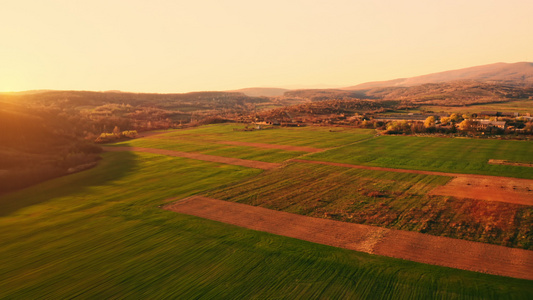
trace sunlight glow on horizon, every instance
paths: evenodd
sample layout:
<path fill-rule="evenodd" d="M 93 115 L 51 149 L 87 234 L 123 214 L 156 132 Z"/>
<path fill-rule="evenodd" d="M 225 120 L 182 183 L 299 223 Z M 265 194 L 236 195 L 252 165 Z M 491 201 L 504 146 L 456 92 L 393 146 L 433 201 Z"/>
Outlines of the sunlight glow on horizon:
<path fill-rule="evenodd" d="M 4 0 L 0 6 L 0 92 L 44 89 L 145 92 L 165 93 L 210 90 L 231 90 L 250 87 L 331 86 L 344 87 L 370 81 L 388 80 L 499 62 L 533 61 L 533 41 L 530 37 L 533 27 L 529 14 L 533 9 L 533 0 L 498 0 L 447 1 L 407 0 L 354 1 L 344 0 L 276 0 L 264 2 L 237 0 L 169 1 L 111 0 L 107 1 L 37 0 Z"/>

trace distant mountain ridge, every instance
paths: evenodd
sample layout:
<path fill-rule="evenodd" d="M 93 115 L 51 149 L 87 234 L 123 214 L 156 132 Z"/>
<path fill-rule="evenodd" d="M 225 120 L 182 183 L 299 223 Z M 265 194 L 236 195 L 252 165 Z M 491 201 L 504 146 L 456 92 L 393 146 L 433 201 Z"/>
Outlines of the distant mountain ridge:
<path fill-rule="evenodd" d="M 362 90 L 383 87 L 408 87 L 431 83 L 440 83 L 463 80 L 468 80 L 492 83 L 507 83 L 516 85 L 533 86 L 533 63 L 529 62 L 520 62 L 516 63 L 498 63 L 441 72 L 424 75 L 408 78 L 401 78 L 392 80 L 384 81 L 369 82 L 344 88 L 346 90 Z"/>
<path fill-rule="evenodd" d="M 246 96 L 253 97 L 273 97 L 282 96 L 285 92 L 289 91 L 288 89 L 280 88 L 257 87 L 256 87 L 252 87 L 254 88 L 245 88 L 237 90 L 231 91 L 234 92 L 239 92 L 245 94 Z"/>

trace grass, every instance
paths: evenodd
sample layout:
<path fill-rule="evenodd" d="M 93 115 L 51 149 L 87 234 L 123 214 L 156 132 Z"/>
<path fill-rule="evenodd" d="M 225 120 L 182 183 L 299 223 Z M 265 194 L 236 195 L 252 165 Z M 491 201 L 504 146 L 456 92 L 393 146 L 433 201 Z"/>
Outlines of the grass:
<path fill-rule="evenodd" d="M 259 148 L 255 147 L 226 145 L 217 142 L 221 141 L 235 141 L 298 146 L 309 146 L 319 148 L 332 147 L 354 142 L 372 137 L 373 130 L 359 129 L 346 129 L 334 127 L 309 127 L 281 128 L 243 132 L 233 130 L 233 128 L 244 128 L 244 124 L 216 124 L 184 130 L 176 130 L 168 132 L 153 138 L 144 138 L 126 141 L 114 144 L 109 146 L 127 146 L 164 149 L 187 152 L 193 152 L 211 155 L 277 163 L 306 154 L 306 152 Z"/>
<path fill-rule="evenodd" d="M 295 127 L 290 127 L 250 131 L 233 131 L 234 128 L 240 129 L 244 128 L 245 124 L 216 124 L 193 128 L 186 130 L 175 130 L 158 137 L 163 138 L 168 141 L 172 140 L 181 141 L 195 141 L 202 140 L 207 141 L 211 140 L 220 141 L 238 141 L 273 144 L 300 146 L 306 146 L 318 148 L 325 148 L 336 147 L 362 140 L 372 137 L 375 131 L 371 129 L 365 129 L 319 126 Z"/>
<path fill-rule="evenodd" d="M 309 216 L 417 232 L 513 247 L 528 249 L 533 247 L 530 242 L 533 238 L 533 207 L 506 203 L 459 199 L 442 196 L 428 196 L 427 193 L 434 188 L 447 183 L 450 177 L 376 171 L 297 163 L 293 163 L 284 168 L 273 170 L 235 184 L 209 192 L 209 196 L 214 198 Z"/>
<path fill-rule="evenodd" d="M 529 167 L 487 164 L 489 159 L 499 159 L 514 162 L 533 163 L 533 148 L 531 142 L 525 141 L 490 140 L 403 136 L 381 136 L 369 140 L 306 156 L 306 159 L 395 168 L 460 173 L 482 174 L 533 179 L 533 169 Z"/>
<path fill-rule="evenodd" d="M 267 149 L 245 146 L 232 146 L 200 140 L 189 140 L 167 139 L 160 138 L 156 139 L 144 139 L 132 140 L 110 145 L 111 146 L 117 146 L 138 147 L 164 149 L 176 151 L 200 153 L 204 154 L 243 159 L 276 163 L 280 163 L 289 159 L 303 155 L 306 152 L 292 151 L 286 151 L 275 149 Z"/>
<path fill-rule="evenodd" d="M 103 161 L 94 169 L 52 180 L 0 198 L 0 241 L 0 299 L 130 298 L 234 299 L 245 298 L 287 298 L 291 299 L 330 298 L 420 299 L 435 298 L 472 299 L 530 299 L 533 292 L 531 281 L 514 279 L 427 265 L 350 251 L 255 231 L 158 209 L 170 197 L 180 198 L 214 189 L 224 189 L 259 174 L 259 170 L 144 153 L 126 153 L 105 153 Z"/>

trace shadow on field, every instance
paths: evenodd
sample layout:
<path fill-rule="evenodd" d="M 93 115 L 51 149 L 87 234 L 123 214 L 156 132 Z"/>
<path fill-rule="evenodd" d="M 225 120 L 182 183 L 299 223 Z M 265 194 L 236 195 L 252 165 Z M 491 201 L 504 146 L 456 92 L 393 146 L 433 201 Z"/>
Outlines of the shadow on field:
<path fill-rule="evenodd" d="M 0 195 L 0 217 L 7 216 L 23 208 L 33 205 L 45 202 L 54 198 L 64 197 L 75 193 L 79 193 L 92 186 L 96 186 L 103 185 L 123 177 L 136 168 L 137 162 L 135 153 L 124 151 L 125 152 L 104 153 L 102 158 L 95 167 L 84 171 L 48 180 L 24 189 Z"/>

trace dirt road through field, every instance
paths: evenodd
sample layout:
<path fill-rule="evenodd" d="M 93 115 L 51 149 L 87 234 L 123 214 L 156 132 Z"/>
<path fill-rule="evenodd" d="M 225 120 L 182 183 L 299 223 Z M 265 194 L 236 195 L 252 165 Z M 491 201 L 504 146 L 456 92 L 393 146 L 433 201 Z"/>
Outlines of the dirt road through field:
<path fill-rule="evenodd" d="M 123 151 L 132 151 L 143 152 L 179 157 L 193 159 L 212 162 L 235 165 L 266 170 L 276 168 L 282 164 L 240 159 L 209 155 L 197 153 L 193 153 L 176 151 L 163 149 L 150 148 L 134 147 L 101 147 L 106 151 L 118 152 Z"/>
<path fill-rule="evenodd" d="M 377 227 L 302 216 L 263 208 L 198 196 L 194 196 L 163 206 L 164 209 L 252 229 L 337 247 L 435 265 L 505 276 L 533 280 L 533 251 L 518 249 L 462 240 L 434 236 L 413 232 L 394 230 Z"/>
<path fill-rule="evenodd" d="M 311 147 L 286 145 L 275 144 L 257 143 L 237 141 L 229 141 L 225 140 L 223 141 L 217 141 L 217 143 L 222 144 L 240 146 L 245 146 L 258 148 L 269 149 L 276 149 L 288 151 L 307 152 L 313 153 L 314 152 L 319 152 L 327 150 L 325 149 Z"/>

